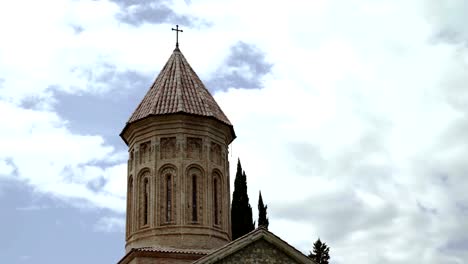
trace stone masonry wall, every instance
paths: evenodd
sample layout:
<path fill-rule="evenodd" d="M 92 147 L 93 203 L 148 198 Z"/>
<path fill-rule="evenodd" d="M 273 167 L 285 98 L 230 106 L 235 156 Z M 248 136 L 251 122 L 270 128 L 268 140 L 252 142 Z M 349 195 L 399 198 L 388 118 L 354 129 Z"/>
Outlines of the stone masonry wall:
<path fill-rule="evenodd" d="M 267 264 L 284 264 L 299 263 L 288 256 L 279 249 L 272 245 L 262 240 L 260 240 L 233 254 L 215 263 L 218 264 L 231 264 L 244 263 Z"/>

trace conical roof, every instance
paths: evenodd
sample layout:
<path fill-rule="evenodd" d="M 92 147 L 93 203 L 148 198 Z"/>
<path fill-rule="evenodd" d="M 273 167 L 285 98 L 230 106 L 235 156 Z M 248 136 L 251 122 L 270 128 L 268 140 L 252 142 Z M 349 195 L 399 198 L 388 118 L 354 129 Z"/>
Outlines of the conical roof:
<path fill-rule="evenodd" d="M 183 113 L 214 118 L 224 123 L 232 128 L 232 125 L 228 119 L 185 58 L 179 49 L 180 48 L 176 48 L 151 87 L 128 121 L 127 125 L 152 115 L 162 115 L 179 113 Z"/>

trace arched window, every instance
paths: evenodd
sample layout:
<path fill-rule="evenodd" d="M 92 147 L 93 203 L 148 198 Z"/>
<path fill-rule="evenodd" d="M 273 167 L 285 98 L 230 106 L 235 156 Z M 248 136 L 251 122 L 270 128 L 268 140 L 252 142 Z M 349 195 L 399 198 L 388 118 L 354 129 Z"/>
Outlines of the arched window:
<path fill-rule="evenodd" d="M 215 225 L 219 225 L 219 203 L 218 192 L 219 194 L 218 179 L 216 178 L 214 178 L 213 185 L 213 194 L 214 212 L 214 223 Z"/>
<path fill-rule="evenodd" d="M 127 230 L 127 236 L 129 236 L 131 232 L 132 229 L 131 226 L 133 215 L 133 191 L 133 180 L 132 176 L 130 176 L 128 181 L 127 196 L 127 226 L 126 224 Z"/>
<path fill-rule="evenodd" d="M 197 222 L 198 221 L 197 202 L 197 177 L 196 175 L 192 175 L 192 220 L 193 222 Z"/>
<path fill-rule="evenodd" d="M 148 178 L 145 178 L 144 183 L 144 197 L 143 208 L 144 210 L 143 214 L 144 222 L 143 220 L 143 225 L 147 225 L 148 223 L 148 212 L 149 192 L 148 188 L 149 190 Z"/>
<path fill-rule="evenodd" d="M 144 195 L 143 200 L 143 225 L 147 225 L 148 224 L 148 220 L 149 194 L 149 189 L 148 178 L 146 178 L 144 179 L 143 188 Z"/>
<path fill-rule="evenodd" d="M 177 184 L 177 172 L 174 166 L 168 164 L 161 169 L 159 173 L 160 177 L 160 182 L 159 186 L 158 199 L 160 199 L 160 203 L 158 207 L 159 213 L 159 225 L 175 224 L 177 217 L 176 205 L 178 200 L 176 188 Z M 189 193 L 186 197 L 190 197 Z"/>
<path fill-rule="evenodd" d="M 136 192 L 137 200 L 136 198 L 137 203 L 136 210 L 137 217 L 136 218 L 136 224 L 137 228 L 143 227 L 149 224 L 149 205 L 150 201 L 149 197 L 150 193 L 150 184 L 149 186 L 150 173 L 149 171 L 145 171 L 139 175 L 137 179 L 137 187 Z"/>
<path fill-rule="evenodd" d="M 205 177 L 202 169 L 196 165 L 191 165 L 186 172 L 185 185 L 185 202 L 187 206 L 184 209 L 184 222 L 190 224 L 204 224 L 203 209 L 204 201 L 203 191 L 201 191 L 205 189 L 204 181 Z"/>
<path fill-rule="evenodd" d="M 171 222 L 172 220 L 172 179 L 171 174 L 167 174 L 166 177 L 166 222 Z"/>

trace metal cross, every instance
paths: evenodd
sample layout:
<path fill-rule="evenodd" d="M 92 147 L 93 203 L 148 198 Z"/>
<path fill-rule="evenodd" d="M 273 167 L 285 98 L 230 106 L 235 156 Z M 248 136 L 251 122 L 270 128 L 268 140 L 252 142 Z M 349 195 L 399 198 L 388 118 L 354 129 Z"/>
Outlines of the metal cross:
<path fill-rule="evenodd" d="M 173 28 L 172 27 L 172 31 L 176 31 L 176 48 L 180 47 L 179 46 L 178 39 L 178 34 L 179 32 L 183 32 L 183 30 L 179 30 L 179 26 L 177 24 L 175 29 Z"/>

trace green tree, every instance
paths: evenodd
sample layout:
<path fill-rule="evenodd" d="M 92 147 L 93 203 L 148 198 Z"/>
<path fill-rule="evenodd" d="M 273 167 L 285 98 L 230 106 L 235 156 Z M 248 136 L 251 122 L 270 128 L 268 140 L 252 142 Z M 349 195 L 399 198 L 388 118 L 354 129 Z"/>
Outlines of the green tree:
<path fill-rule="evenodd" d="M 249 199 L 247 191 L 247 183 L 245 171 L 243 171 L 241 165 L 240 160 L 238 160 L 236 176 L 234 184 L 234 189 L 232 202 L 231 209 L 231 216 L 232 238 L 234 240 L 246 234 L 255 229 L 255 224 L 252 219 L 252 209 L 249 203 Z"/>
<path fill-rule="evenodd" d="M 314 243 L 313 252 L 310 252 L 308 256 L 312 259 L 318 264 L 329 264 L 329 258 L 330 260 L 329 252 L 329 248 L 326 244 L 321 242 L 320 238 L 319 237 L 318 240 Z"/>
<path fill-rule="evenodd" d="M 261 193 L 261 191 L 259 192 L 258 211 L 259 214 L 258 219 L 258 225 L 259 227 L 262 226 L 267 229 L 268 229 L 269 221 L 267 217 L 267 207 L 268 206 L 264 205 Z"/>

